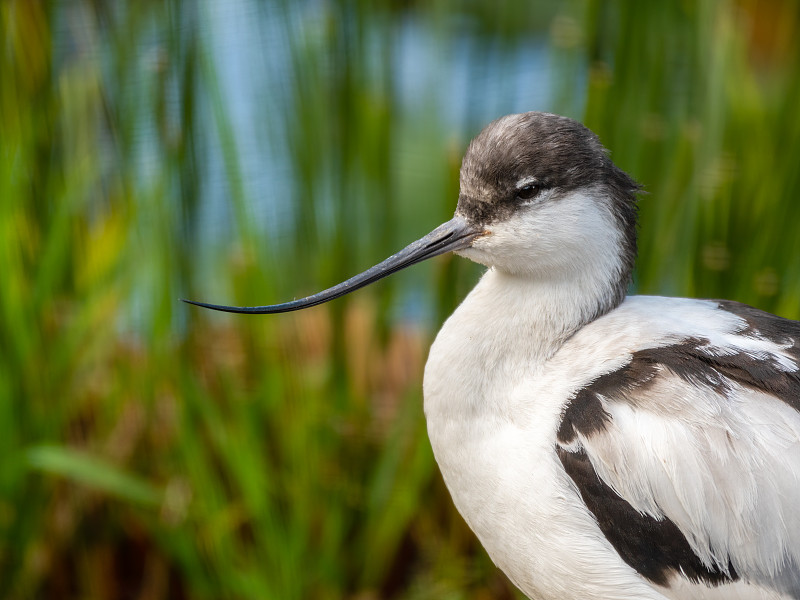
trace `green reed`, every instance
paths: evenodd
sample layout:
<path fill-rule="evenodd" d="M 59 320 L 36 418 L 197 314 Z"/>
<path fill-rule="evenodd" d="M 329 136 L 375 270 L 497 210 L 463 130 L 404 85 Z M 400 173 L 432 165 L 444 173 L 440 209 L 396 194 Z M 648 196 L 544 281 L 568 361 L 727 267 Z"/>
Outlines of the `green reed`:
<path fill-rule="evenodd" d="M 456 138 L 443 124 L 434 99 L 454 90 L 432 88 L 429 100 L 405 108 L 392 70 L 405 19 L 429 26 L 444 47 L 466 37 L 477 67 L 484 48 L 512 46 L 525 36 L 546 35 L 554 71 L 553 105 L 528 108 L 555 110 L 583 120 L 599 134 L 615 159 L 645 186 L 636 291 L 735 298 L 796 318 L 800 288 L 797 220 L 800 81 L 796 4 L 778 1 L 758 12 L 747 3 L 503 2 L 493 8 L 445 1 L 423 6 L 338 0 L 298 14 L 289 3 L 252 3 L 250 18 L 279 25 L 262 31 L 251 52 L 268 56 L 272 44 L 283 44 L 287 77 L 267 88 L 252 126 L 256 140 L 289 160 L 291 196 L 270 209 L 271 189 L 254 189 L 221 76 L 225 69 L 203 32 L 213 14 L 193 3 L 76 3 L 68 10 L 43 2 L 17 0 L 0 5 L 0 139 L 0 451 L 0 597 L 280 598 L 502 598 L 516 595 L 455 513 L 429 450 L 421 407 L 421 370 L 433 332 L 469 289 L 480 270 L 446 257 L 312 312 L 268 318 L 227 317 L 191 309 L 177 301 L 181 296 L 243 304 L 278 302 L 337 282 L 379 260 L 449 217 L 456 199 L 459 161 L 467 140 L 482 127 L 480 87 Z M 208 239 L 202 210 L 216 195 L 203 175 L 215 170 L 227 201 L 216 237 Z M 426 318 L 405 319 L 408 294 L 420 296 Z"/>

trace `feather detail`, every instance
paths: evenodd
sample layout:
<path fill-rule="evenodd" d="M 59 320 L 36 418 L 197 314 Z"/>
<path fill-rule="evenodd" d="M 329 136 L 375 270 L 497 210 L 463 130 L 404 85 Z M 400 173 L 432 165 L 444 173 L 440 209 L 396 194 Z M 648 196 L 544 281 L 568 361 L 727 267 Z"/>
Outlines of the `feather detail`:
<path fill-rule="evenodd" d="M 634 349 L 623 364 L 592 379 L 572 394 L 558 429 L 558 455 L 603 530 L 626 561 L 656 584 L 662 584 L 670 569 L 688 579 L 713 583 L 738 577 L 800 598 L 800 394 L 797 357 L 800 325 L 733 302 L 676 301 L 680 303 L 702 303 L 713 310 L 708 320 L 683 329 L 692 333 L 679 338 L 674 335 L 657 337 L 671 343 Z M 625 528 L 642 527 L 651 539 L 651 552 L 661 554 L 662 569 L 647 567 L 648 552 L 625 553 Z M 677 530 L 691 549 L 693 557 L 686 557 L 683 546 L 667 543 Z M 659 532 L 656 527 L 644 528 L 651 521 L 674 525 Z M 632 509 L 626 513 L 618 508 L 620 498 Z M 625 519 L 613 519 L 608 511 L 615 511 Z M 597 496 L 601 491 L 609 497 L 603 501 Z M 600 482 L 591 481 L 590 470 Z"/>

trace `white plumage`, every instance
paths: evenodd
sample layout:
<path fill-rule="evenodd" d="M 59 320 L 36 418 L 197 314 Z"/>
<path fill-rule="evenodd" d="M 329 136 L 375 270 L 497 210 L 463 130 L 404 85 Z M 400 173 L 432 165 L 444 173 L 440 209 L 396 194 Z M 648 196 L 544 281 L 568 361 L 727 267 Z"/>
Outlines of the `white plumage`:
<path fill-rule="evenodd" d="M 556 437 L 571 399 L 593 382 L 628 365 L 637 351 L 668 347 L 684 339 L 704 337 L 713 340 L 709 352 L 748 354 L 757 360 L 771 353 L 783 368 L 797 369 L 780 345 L 741 335 L 748 328 L 744 320 L 719 308 L 715 302 L 651 297 L 631 297 L 610 313 L 585 326 L 539 364 L 513 354 L 518 333 L 542 326 L 509 318 L 508 329 L 491 319 L 492 336 L 481 331 L 485 320 L 473 318 L 509 290 L 491 270 L 442 329 L 433 347 L 425 375 L 426 418 L 434 453 L 457 506 L 497 564 L 531 598 L 677 598 L 736 597 L 728 585 L 743 589 L 742 578 L 751 582 L 742 598 L 797 598 L 800 547 L 800 415 L 782 400 L 731 381 L 729 393 L 718 393 L 706 384 L 692 384 L 663 367 L 647 391 L 635 389 L 601 398 L 610 420 L 606 429 L 587 436 L 578 432 L 573 441 L 559 442 Z M 588 511 L 575 482 L 566 476 L 555 446 L 574 453 L 582 451 L 599 477 L 637 511 L 675 523 L 703 564 L 724 571 L 731 565 L 740 578 L 727 584 L 680 583 L 680 572 L 666 574 L 680 585 L 657 591 L 616 553 Z M 518 310 L 537 315 L 536 291 L 522 292 Z M 489 377 L 462 355 L 474 356 L 477 364 L 493 354 L 497 362 Z M 468 391 L 481 386 L 481 398 Z"/>
<path fill-rule="evenodd" d="M 433 451 L 454 503 L 497 565 L 530 598 L 552 600 L 702 598 L 756 600 L 800 599 L 800 325 L 734 302 L 625 296 L 635 255 L 635 183 L 610 161 L 596 137 L 580 124 L 556 115 L 530 112 L 493 121 L 470 145 L 462 164 L 461 191 L 455 218 L 379 265 L 330 290 L 283 305 L 247 308 L 202 305 L 228 311 L 257 313 L 291 311 L 327 301 L 419 261 L 452 250 L 490 268 L 442 328 L 431 349 L 424 380 L 425 412 Z"/>

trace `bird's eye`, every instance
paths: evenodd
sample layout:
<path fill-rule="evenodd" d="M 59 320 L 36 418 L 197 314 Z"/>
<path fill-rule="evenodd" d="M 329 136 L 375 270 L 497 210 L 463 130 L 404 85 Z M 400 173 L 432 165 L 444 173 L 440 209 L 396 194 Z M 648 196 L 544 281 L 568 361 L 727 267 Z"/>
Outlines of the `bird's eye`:
<path fill-rule="evenodd" d="M 519 199 L 525 200 L 532 199 L 540 193 L 541 187 L 535 184 L 528 184 L 517 189 L 516 194 Z"/>

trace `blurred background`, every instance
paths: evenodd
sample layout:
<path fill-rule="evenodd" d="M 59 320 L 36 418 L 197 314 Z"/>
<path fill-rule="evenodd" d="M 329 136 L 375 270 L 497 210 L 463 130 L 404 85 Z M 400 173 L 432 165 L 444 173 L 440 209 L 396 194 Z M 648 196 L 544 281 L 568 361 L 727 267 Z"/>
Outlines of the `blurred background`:
<path fill-rule="evenodd" d="M 547 109 L 581 120 L 598 133 L 617 163 L 642 183 L 640 256 L 635 292 L 737 299 L 791 318 L 800 318 L 800 8 L 795 0 L 631 1 L 280 0 L 192 1 L 2 0 L 0 15 L 0 598 L 129 599 L 498 599 L 518 597 L 456 514 L 431 456 L 421 406 L 421 371 L 433 334 L 480 275 L 479 267 L 444 256 L 341 300 L 303 313 L 258 318 L 211 313 L 183 305 L 179 297 L 242 305 L 273 303 L 317 291 L 372 265 L 450 217 L 455 206 L 460 159 L 468 140 L 490 120 L 510 112 Z"/>

